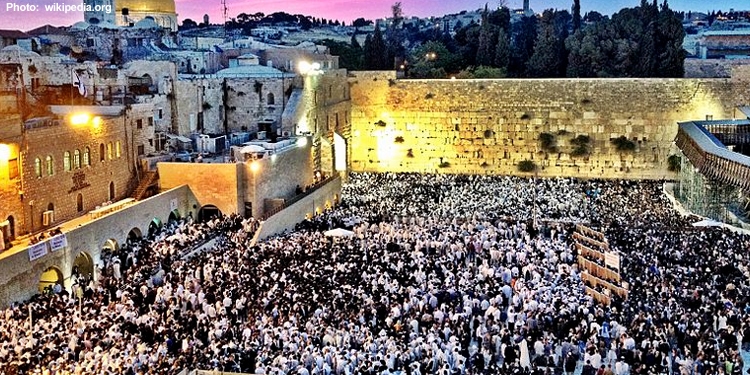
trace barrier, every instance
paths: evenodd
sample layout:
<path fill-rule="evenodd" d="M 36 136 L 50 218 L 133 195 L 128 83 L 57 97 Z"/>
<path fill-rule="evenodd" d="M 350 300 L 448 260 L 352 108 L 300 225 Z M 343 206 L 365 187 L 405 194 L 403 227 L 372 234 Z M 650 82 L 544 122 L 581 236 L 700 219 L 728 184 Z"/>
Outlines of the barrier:
<path fill-rule="evenodd" d="M 628 297 L 628 289 L 624 287 L 620 273 L 620 254 L 610 250 L 608 242 L 604 234 L 578 223 L 573 237 L 578 254 L 577 264 L 581 272 L 581 278 L 585 284 L 585 291 L 597 301 L 609 305 L 613 294 L 625 299 Z M 605 293 L 600 292 L 593 288 L 603 288 Z"/>

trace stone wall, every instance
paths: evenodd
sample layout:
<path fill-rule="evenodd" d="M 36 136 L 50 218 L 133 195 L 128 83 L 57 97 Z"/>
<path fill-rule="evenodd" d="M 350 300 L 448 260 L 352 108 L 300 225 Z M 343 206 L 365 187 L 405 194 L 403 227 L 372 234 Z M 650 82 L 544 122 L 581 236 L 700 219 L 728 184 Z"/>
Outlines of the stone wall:
<path fill-rule="evenodd" d="M 256 237 L 259 241 L 281 233 L 293 230 L 296 225 L 301 222 L 307 217 L 311 217 L 316 213 L 322 212 L 327 207 L 332 207 L 336 205 L 341 193 L 342 180 L 339 178 L 331 181 L 304 198 L 265 220 L 262 224 Z"/>
<path fill-rule="evenodd" d="M 666 168 L 666 160 L 672 151 L 678 121 L 711 117 L 716 119 L 732 117 L 736 105 L 749 102 L 747 75 L 741 72 L 731 79 L 605 79 L 397 80 L 394 72 L 353 72 L 350 79 L 352 103 L 352 129 L 349 137 L 352 169 L 358 171 L 440 172 L 444 173 L 519 174 L 518 162 L 529 160 L 536 164 L 538 175 L 601 178 L 675 178 Z M 571 140 L 581 134 L 590 137 L 587 154 L 573 158 Z M 618 151 L 611 140 L 625 136 L 636 148 L 630 152 Z M 554 147 L 542 148 L 540 136 L 543 132 L 551 135 Z"/>
<path fill-rule="evenodd" d="M 241 213 L 241 193 L 244 188 L 241 168 L 242 164 L 236 163 L 218 163 L 214 164 L 202 163 L 157 163 L 159 173 L 160 191 L 166 191 L 181 186 L 185 184 L 189 186 L 196 198 L 197 206 L 193 208 L 194 216 L 203 205 L 215 205 L 223 214 Z"/>
<path fill-rule="evenodd" d="M 95 265 L 99 262 L 102 249 L 109 239 L 120 245 L 124 244 L 130 231 L 135 228 L 144 235 L 148 232 L 149 223 L 155 218 L 166 224 L 171 212 L 176 209 L 182 217 L 187 216 L 192 206 L 196 204 L 195 197 L 187 186 L 182 186 L 105 216 L 97 220 L 86 223 L 66 231 L 68 247 L 30 262 L 27 250 L 14 251 L 0 255 L 0 308 L 6 308 L 10 303 L 28 299 L 36 293 L 40 277 L 47 268 L 54 267 L 61 271 L 65 288 L 71 286 L 70 278 L 75 259 L 79 254 L 84 253 L 90 257 Z"/>

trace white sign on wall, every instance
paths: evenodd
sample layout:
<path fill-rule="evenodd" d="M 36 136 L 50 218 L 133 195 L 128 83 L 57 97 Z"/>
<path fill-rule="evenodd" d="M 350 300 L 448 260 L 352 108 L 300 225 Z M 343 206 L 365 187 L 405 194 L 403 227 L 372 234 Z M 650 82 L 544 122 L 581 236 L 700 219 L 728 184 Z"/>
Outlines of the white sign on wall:
<path fill-rule="evenodd" d="M 51 252 L 55 252 L 64 248 L 67 247 L 67 239 L 65 234 L 60 234 L 49 239 L 50 246 Z"/>
<path fill-rule="evenodd" d="M 32 261 L 41 258 L 46 255 L 48 251 L 47 248 L 47 241 L 39 243 L 32 245 L 28 248 L 29 256 L 29 260 Z"/>

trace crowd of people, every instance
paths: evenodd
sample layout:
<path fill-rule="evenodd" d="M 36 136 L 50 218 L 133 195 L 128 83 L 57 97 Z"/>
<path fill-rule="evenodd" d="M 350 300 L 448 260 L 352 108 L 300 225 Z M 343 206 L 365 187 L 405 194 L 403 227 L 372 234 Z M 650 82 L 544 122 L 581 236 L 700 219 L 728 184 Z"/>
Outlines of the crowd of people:
<path fill-rule="evenodd" d="M 675 374 L 698 375 L 743 373 L 742 350 L 750 350 L 749 236 L 722 229 L 694 229 L 690 224 L 698 219 L 680 216 L 671 207 L 658 182 L 649 182 L 410 174 L 354 174 L 344 188 L 342 205 L 301 224 L 296 231 L 255 244 L 251 240 L 259 222 L 231 216 L 200 223 L 189 220 L 165 229 L 155 237 L 102 257 L 98 280 L 74 291 L 41 296 L 0 312 L 0 374 L 176 374 L 187 368 L 263 374 L 541 374 L 581 372 L 585 375 Z M 630 287 L 627 300 L 615 298 L 609 307 L 598 303 L 585 293 L 571 235 L 575 222 L 582 222 L 604 233 L 612 248 L 622 253 L 622 276 Z M 325 230 L 347 226 L 354 234 L 346 237 L 326 237 Z M 195 245 L 209 238 L 216 240 L 196 249 Z"/>

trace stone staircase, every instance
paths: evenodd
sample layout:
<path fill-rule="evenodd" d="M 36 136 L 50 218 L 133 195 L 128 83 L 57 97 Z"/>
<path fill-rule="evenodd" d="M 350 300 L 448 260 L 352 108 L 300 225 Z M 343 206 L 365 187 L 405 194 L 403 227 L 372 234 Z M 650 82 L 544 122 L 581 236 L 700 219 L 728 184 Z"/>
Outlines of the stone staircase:
<path fill-rule="evenodd" d="M 155 191 L 158 186 L 158 171 L 147 171 L 137 187 L 136 188 L 131 196 L 134 199 L 138 201 L 149 197 L 153 195 Z"/>

